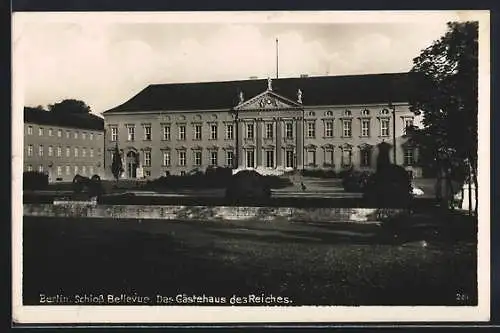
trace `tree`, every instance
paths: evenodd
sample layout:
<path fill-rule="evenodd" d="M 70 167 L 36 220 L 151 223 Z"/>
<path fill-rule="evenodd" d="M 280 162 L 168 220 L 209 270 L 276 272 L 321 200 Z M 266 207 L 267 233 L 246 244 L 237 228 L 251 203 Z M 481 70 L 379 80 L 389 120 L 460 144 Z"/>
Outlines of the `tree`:
<path fill-rule="evenodd" d="M 475 184 L 476 190 L 476 212 L 477 210 L 477 167 L 478 81 L 478 22 L 452 22 L 447 24 L 448 30 L 441 38 L 422 51 L 420 55 L 413 60 L 414 65 L 411 71 L 415 84 L 414 90 L 415 94 L 410 102 L 410 109 L 416 114 L 423 114 L 423 129 L 412 129 L 409 134 L 412 141 L 418 145 L 421 152 L 420 157 L 421 162 L 431 165 L 435 168 L 438 179 L 443 176 L 447 185 L 452 180 L 463 183 L 467 178 Z M 466 165 L 470 165 L 468 176 L 461 172 L 453 172 L 453 170 L 463 170 Z"/>
<path fill-rule="evenodd" d="M 113 176 L 114 176 L 117 182 L 120 176 L 120 175 L 123 171 L 122 161 L 118 147 L 118 145 L 116 145 L 115 148 L 113 155 L 112 163 L 111 167 Z"/>
<path fill-rule="evenodd" d="M 80 100 L 72 99 L 65 99 L 58 103 L 52 104 L 48 106 L 49 110 L 53 112 L 61 113 L 84 114 L 89 113 L 91 110 L 89 106 L 84 102 Z"/>

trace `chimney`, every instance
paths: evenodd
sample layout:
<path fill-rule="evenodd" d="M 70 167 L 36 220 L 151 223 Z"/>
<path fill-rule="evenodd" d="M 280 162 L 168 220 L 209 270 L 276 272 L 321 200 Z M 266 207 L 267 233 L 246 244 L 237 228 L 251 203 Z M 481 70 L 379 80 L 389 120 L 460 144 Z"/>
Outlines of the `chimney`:
<path fill-rule="evenodd" d="M 307 74 L 300 74 L 300 78 L 307 78 L 310 76 Z"/>

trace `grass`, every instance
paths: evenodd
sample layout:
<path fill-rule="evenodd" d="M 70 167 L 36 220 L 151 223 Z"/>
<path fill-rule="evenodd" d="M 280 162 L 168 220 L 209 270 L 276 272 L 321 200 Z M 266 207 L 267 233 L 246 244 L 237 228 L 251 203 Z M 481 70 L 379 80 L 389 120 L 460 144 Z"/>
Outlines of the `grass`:
<path fill-rule="evenodd" d="M 434 219 L 434 228 L 417 228 L 418 224 L 429 218 L 415 217 L 414 225 L 408 231 L 398 230 L 398 237 L 393 237 L 394 232 L 371 225 L 243 222 L 220 223 L 82 219 L 24 218 L 24 304 L 37 304 L 40 292 L 49 295 L 83 293 L 135 293 L 153 297 L 157 294 L 174 296 L 180 293 L 229 297 L 234 294 L 241 296 L 263 293 L 289 297 L 297 305 L 452 305 L 473 304 L 477 302 L 476 281 L 476 244 L 473 223 L 457 216 L 445 222 Z M 456 293 L 467 296 L 465 301 L 457 302 Z M 419 242 L 425 238 L 428 243 L 425 248 Z"/>

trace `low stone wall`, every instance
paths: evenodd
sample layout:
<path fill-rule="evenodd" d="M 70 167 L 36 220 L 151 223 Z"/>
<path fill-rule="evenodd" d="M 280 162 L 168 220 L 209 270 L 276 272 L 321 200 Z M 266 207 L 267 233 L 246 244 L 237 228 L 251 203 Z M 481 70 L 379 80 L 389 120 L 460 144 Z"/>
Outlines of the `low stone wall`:
<path fill-rule="evenodd" d="M 60 203 L 56 205 L 50 204 L 23 204 L 24 216 L 32 216 L 88 218 L 144 219 L 186 220 L 191 221 L 196 220 L 205 221 L 238 220 L 291 221 L 320 222 L 373 222 L 380 221 L 388 217 L 404 213 L 402 209 L 343 208 L 304 208 L 282 207 L 247 207 L 217 206 L 213 207 L 205 206 L 165 206 L 111 205 L 97 205 L 93 203 Z"/>

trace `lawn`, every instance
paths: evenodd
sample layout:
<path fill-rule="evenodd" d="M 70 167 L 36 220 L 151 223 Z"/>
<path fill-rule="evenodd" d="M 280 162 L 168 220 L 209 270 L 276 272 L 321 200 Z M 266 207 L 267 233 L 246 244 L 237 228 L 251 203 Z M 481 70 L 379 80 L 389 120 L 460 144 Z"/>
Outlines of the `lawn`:
<path fill-rule="evenodd" d="M 287 297 L 296 305 L 450 305 L 473 304 L 477 302 L 476 283 L 476 247 L 474 223 L 460 217 L 449 221 L 438 221 L 432 229 L 416 228 L 398 231 L 398 237 L 393 237 L 393 231 L 371 225 L 295 223 L 233 222 L 220 223 L 82 219 L 24 218 L 24 304 L 37 304 L 40 293 L 51 295 L 59 294 L 92 293 L 136 293 L 144 296 L 190 294 L 230 297 L 234 295 L 262 294 Z M 457 293 L 463 296 L 457 302 Z"/>

